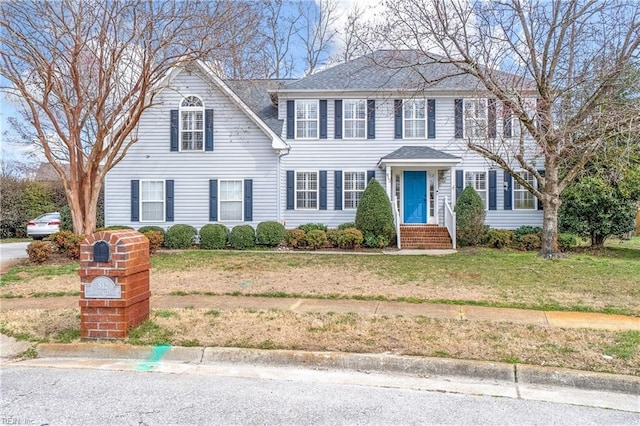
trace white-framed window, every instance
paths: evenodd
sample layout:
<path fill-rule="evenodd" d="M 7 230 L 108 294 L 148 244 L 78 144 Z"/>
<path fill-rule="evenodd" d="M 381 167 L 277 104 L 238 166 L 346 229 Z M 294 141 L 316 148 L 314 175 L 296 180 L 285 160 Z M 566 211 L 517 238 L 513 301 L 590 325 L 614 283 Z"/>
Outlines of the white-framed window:
<path fill-rule="evenodd" d="M 362 139 L 366 138 L 367 112 L 367 104 L 366 100 L 343 100 L 343 137 L 346 139 Z"/>
<path fill-rule="evenodd" d="M 503 137 L 507 139 L 512 138 L 518 138 L 520 135 L 520 121 L 515 115 L 512 110 L 505 105 L 503 105 L 502 110 L 502 117 Z"/>
<path fill-rule="evenodd" d="M 319 100 L 295 100 L 295 131 L 296 139 L 317 139 L 319 130 Z"/>
<path fill-rule="evenodd" d="M 426 134 L 426 100 L 422 99 L 415 100 L 405 100 L 403 103 L 403 126 L 404 138 L 425 138 Z"/>
<path fill-rule="evenodd" d="M 295 181 L 296 189 L 296 209 L 318 209 L 318 171 L 314 172 L 296 172 L 296 183 Z"/>
<path fill-rule="evenodd" d="M 488 121 L 487 116 L 487 99 L 464 99 L 464 125 L 465 137 L 470 138 L 487 138 L 487 125 Z"/>
<path fill-rule="evenodd" d="M 179 121 L 180 147 L 181 151 L 204 151 L 204 105 L 201 99 L 196 96 L 187 96 L 181 101 L 179 112 L 180 117 Z"/>
<path fill-rule="evenodd" d="M 513 182 L 513 206 L 514 210 L 533 210 L 537 208 L 535 196 L 514 179 Z M 529 171 L 521 171 L 517 174 L 524 179 L 528 183 L 533 186 L 535 186 L 535 178 Z"/>
<path fill-rule="evenodd" d="M 366 187 L 366 172 L 351 172 L 345 171 L 343 174 L 343 203 L 344 209 L 356 209 L 363 193 Z"/>
<path fill-rule="evenodd" d="M 488 194 L 487 171 L 465 171 L 464 178 L 464 187 L 471 186 L 478 194 L 482 200 L 485 207 L 485 210 L 488 209 Z"/>
<path fill-rule="evenodd" d="M 165 222 L 165 180 L 140 180 L 140 222 Z"/>
<path fill-rule="evenodd" d="M 242 221 L 244 217 L 243 212 L 243 180 L 220 180 L 218 185 L 219 215 L 219 221 Z"/>

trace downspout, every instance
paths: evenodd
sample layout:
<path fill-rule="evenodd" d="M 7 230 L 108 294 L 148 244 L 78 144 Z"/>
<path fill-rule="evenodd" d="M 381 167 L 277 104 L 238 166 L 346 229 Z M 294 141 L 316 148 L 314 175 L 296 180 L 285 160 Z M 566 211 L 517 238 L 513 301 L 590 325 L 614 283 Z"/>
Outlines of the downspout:
<path fill-rule="evenodd" d="M 282 217 L 281 201 L 281 158 L 289 154 L 290 148 L 289 146 L 288 148 L 279 150 L 277 158 L 277 168 L 276 166 L 277 174 L 277 206 L 276 204 L 277 209 L 276 214 L 278 222 L 284 225 Z"/>

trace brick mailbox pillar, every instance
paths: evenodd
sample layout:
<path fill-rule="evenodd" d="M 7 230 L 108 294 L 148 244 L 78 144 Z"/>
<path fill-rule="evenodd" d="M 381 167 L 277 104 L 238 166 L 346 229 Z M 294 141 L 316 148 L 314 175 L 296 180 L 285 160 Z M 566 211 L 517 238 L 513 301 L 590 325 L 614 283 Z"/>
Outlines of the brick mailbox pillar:
<path fill-rule="evenodd" d="M 150 291 L 149 282 L 149 242 L 145 236 L 135 230 L 115 230 L 98 232 L 88 237 L 82 242 L 80 250 L 80 265 L 79 274 L 81 281 L 81 298 L 79 303 L 81 310 L 81 339 L 121 339 L 126 337 L 130 328 L 134 327 L 148 319 Z"/>

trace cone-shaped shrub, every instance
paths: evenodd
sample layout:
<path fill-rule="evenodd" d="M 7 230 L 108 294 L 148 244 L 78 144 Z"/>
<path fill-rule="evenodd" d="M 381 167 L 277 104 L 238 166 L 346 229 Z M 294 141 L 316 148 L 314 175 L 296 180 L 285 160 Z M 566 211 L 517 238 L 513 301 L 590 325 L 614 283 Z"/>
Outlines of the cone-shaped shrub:
<path fill-rule="evenodd" d="M 460 194 L 457 200 L 455 208 L 456 216 L 456 225 L 457 229 L 456 234 L 458 244 L 462 246 L 470 246 L 479 244 L 482 238 L 484 231 L 485 209 L 484 203 L 473 187 L 467 186 Z"/>
<path fill-rule="evenodd" d="M 361 230 L 364 235 L 374 235 L 378 241 L 378 237 L 383 237 L 388 242 L 392 241 L 395 236 L 394 218 L 390 201 L 381 185 L 375 179 L 371 179 L 363 193 L 357 208 L 355 224 L 357 229 Z"/>

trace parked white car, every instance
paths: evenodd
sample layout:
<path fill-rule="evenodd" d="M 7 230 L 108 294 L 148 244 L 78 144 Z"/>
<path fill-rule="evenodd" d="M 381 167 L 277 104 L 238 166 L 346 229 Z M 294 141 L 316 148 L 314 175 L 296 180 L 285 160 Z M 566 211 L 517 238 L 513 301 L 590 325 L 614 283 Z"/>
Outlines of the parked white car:
<path fill-rule="evenodd" d="M 49 213 L 46 213 L 27 223 L 27 236 L 36 239 L 41 239 L 60 231 L 61 217 L 59 212 L 53 212 Z"/>

